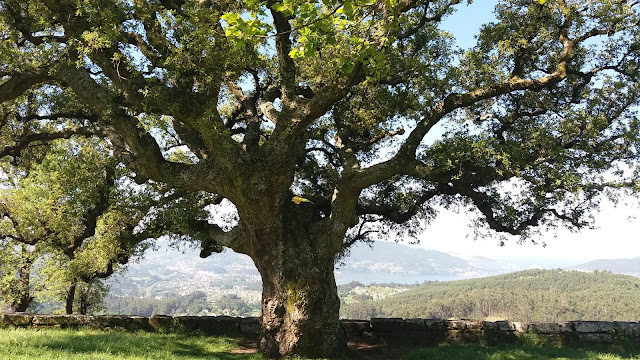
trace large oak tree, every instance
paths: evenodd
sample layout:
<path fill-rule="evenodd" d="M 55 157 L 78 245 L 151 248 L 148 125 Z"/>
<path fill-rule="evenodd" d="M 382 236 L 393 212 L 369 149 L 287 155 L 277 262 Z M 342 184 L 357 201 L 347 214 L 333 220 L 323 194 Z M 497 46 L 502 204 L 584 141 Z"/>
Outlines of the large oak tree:
<path fill-rule="evenodd" d="M 319 1 L 49 0 L 38 1 L 4 0 L 0 2 L 0 84 L 2 156 L 18 157 L 33 146 L 54 139 L 75 136 L 102 136 L 112 141 L 122 162 L 135 171 L 138 182 L 150 181 L 230 200 L 238 210 L 239 224 L 227 231 L 215 226 L 200 229 L 203 256 L 227 247 L 252 257 L 263 279 L 263 309 L 260 348 L 268 356 L 299 354 L 308 357 L 330 357 L 344 351 L 344 340 L 338 317 L 339 304 L 333 272 L 335 256 L 379 227 L 422 223 L 418 219 L 431 217 L 438 203 L 463 203 L 477 209 L 487 226 L 497 231 L 526 237 L 531 227 L 561 224 L 582 228 L 601 193 L 608 188 L 638 189 L 638 64 L 640 32 L 637 2 L 624 0 L 503 0 L 496 6 L 496 21 L 482 27 L 475 47 L 458 52 L 450 35 L 439 29 L 442 20 L 459 6 L 460 0 L 323 0 Z M 29 113 L 14 104 L 33 88 L 39 91 L 37 112 Z M 429 135 L 444 127 L 448 132 L 433 141 Z"/>

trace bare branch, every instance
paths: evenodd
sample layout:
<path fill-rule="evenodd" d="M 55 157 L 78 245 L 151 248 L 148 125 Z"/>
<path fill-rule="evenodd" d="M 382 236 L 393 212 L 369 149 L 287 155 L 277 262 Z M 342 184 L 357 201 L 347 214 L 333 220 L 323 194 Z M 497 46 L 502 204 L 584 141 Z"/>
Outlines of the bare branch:
<path fill-rule="evenodd" d="M 406 132 L 405 131 L 402 127 L 397 130 L 393 131 L 384 130 L 379 134 L 371 139 L 367 141 L 363 142 L 363 144 L 369 146 L 379 142 L 384 139 L 390 137 L 392 137 L 398 135 L 402 135 Z"/>
<path fill-rule="evenodd" d="M 356 211 L 360 215 L 370 214 L 371 215 L 378 215 L 398 224 L 402 224 L 408 221 L 420 212 L 422 208 L 422 205 L 442 193 L 437 189 L 429 191 L 422 194 L 417 198 L 415 200 L 408 209 L 402 209 L 401 206 L 396 206 L 392 205 L 371 203 L 363 204 L 358 204 Z"/>

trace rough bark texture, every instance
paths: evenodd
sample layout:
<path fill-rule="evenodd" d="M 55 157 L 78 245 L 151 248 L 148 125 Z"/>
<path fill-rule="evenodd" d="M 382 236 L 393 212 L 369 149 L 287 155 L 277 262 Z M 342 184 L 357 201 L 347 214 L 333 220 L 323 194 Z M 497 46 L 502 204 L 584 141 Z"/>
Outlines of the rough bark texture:
<path fill-rule="evenodd" d="M 268 226 L 259 226 L 260 221 L 241 222 L 245 234 L 250 243 L 250 255 L 261 275 L 263 284 L 262 307 L 262 329 L 259 346 L 264 355 L 271 358 L 294 355 L 310 358 L 336 358 L 346 351 L 345 336 L 339 321 L 339 300 L 333 272 L 335 260 L 335 241 L 324 231 L 320 231 L 316 224 L 312 224 L 313 213 L 311 204 L 294 204 L 289 198 L 276 207 L 278 216 L 262 217 L 258 215 L 241 217 L 241 219 L 257 219 L 270 220 Z"/>
<path fill-rule="evenodd" d="M 75 282 L 73 282 L 70 286 L 68 290 L 65 308 L 65 313 L 68 314 L 73 314 L 73 306 L 75 299 L 76 288 L 77 286 Z"/>
<path fill-rule="evenodd" d="M 18 285 L 19 294 L 15 301 L 11 306 L 12 312 L 25 312 L 33 301 L 33 298 L 30 294 L 29 287 L 30 289 L 30 267 L 31 263 L 29 261 L 25 266 L 18 269 L 19 276 Z"/>
<path fill-rule="evenodd" d="M 295 354 L 307 358 L 316 358 L 337 357 L 346 350 L 345 339 L 338 317 L 340 303 L 333 273 L 333 262 L 328 261 L 323 264 L 309 264 L 304 257 L 292 254 L 286 266 L 268 266 L 264 263 L 260 266 L 263 284 L 262 303 L 262 331 L 259 345 L 264 355 L 270 357 L 286 356 Z M 290 271 L 294 266 L 298 266 L 294 273 Z M 308 248 L 300 251 L 310 252 Z"/>
<path fill-rule="evenodd" d="M 77 136 L 108 136 L 120 161 L 134 172 L 136 183 L 151 181 L 187 191 L 206 192 L 229 200 L 238 208 L 239 226 L 227 232 L 198 218 L 190 231 L 202 238 L 202 256 L 227 248 L 250 255 L 262 275 L 264 285 L 262 350 L 269 356 L 334 357 L 343 347 L 333 269 L 335 254 L 372 232 L 363 225 L 384 219 L 400 225 L 422 213 L 432 216 L 433 197 L 475 206 L 492 230 L 524 237 L 530 227 L 564 222 L 577 229 L 589 224 L 581 220 L 597 202 L 596 195 L 607 187 L 637 187 L 637 177 L 607 183 L 598 175 L 614 170 L 621 162 L 637 170 L 638 130 L 629 113 L 638 103 L 637 68 L 637 1 L 602 1 L 581 4 L 521 2 L 496 9 L 497 23 L 483 28 L 471 57 L 458 58 L 451 42 L 433 30 L 460 0 L 355 3 L 350 18 L 319 5 L 319 19 L 305 11 L 289 13 L 275 0 L 252 4 L 177 0 L 108 2 L 44 0 L 39 7 L 23 1 L 2 1 L 0 21 L 9 35 L 0 38 L 15 57 L 1 70 L 0 103 L 11 102 L 4 129 L 36 129 L 19 135 L 8 132 L 10 141 L 0 154 L 17 156 L 32 143 Z M 256 12 L 256 5 L 271 15 L 267 20 L 276 33 L 264 49 L 262 36 L 247 36 L 248 46 L 241 45 L 222 16 L 229 11 L 238 16 Z M 291 51 L 306 47 L 293 24 L 304 24 L 321 39 L 334 32 L 331 54 L 348 54 L 358 36 L 358 51 L 323 65 L 328 52 L 318 50 L 297 59 Z M 20 98 L 29 90 L 46 93 L 34 109 L 72 108 L 80 115 L 47 116 L 37 110 L 34 118 L 11 114 L 24 107 Z M 423 141 L 436 124 L 452 124 L 450 135 L 430 145 Z M 503 183 L 510 187 L 514 180 L 523 181 L 522 201 L 501 195 Z M 101 201 L 87 215 L 86 236 L 94 236 Z M 186 146 L 198 160 L 167 156 L 174 145 Z M 389 127 L 407 123 L 416 123 L 405 137 L 396 137 L 389 147 L 381 141 L 404 133 Z M 36 90 L 42 84 L 74 93 L 74 100 L 47 94 L 49 87 Z M 363 20 L 390 32 L 359 31 Z M 143 72 L 136 52 L 122 51 L 130 46 L 138 48 L 146 57 Z M 361 223 L 358 235 L 343 243 L 347 230 Z M 83 243 L 79 237 L 67 251 L 70 255 Z M 75 287 L 70 291 L 67 312 L 72 310 Z M 497 54 L 505 61 L 496 64 L 494 57 L 478 55 Z M 253 78 L 253 90 L 246 90 L 247 78 Z M 33 59 L 52 58 L 41 66 Z M 298 202 L 292 202 L 293 191 L 298 189 Z M 69 120 L 83 125 L 69 129 Z"/>

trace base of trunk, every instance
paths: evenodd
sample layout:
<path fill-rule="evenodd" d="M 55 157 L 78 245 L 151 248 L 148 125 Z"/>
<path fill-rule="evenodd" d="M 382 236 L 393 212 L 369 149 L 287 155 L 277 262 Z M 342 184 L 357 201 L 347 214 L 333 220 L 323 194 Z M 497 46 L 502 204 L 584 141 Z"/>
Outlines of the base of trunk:
<path fill-rule="evenodd" d="M 312 331 L 300 331 L 300 327 L 294 327 L 281 330 L 275 334 L 263 332 L 260 339 L 259 346 L 260 351 L 265 357 L 272 358 L 278 358 L 284 356 L 299 356 L 306 359 L 334 359 L 339 358 L 347 352 L 346 340 L 343 329 L 339 325 L 330 329 L 306 329 Z"/>
<path fill-rule="evenodd" d="M 264 355 L 270 358 L 277 358 L 283 356 L 298 356 L 309 359 L 328 358 L 332 359 L 341 357 L 347 351 L 345 334 L 339 319 L 340 302 L 333 272 L 333 261 L 329 260 L 322 266 L 317 265 L 310 267 L 303 264 L 296 268 L 297 272 L 293 278 L 279 276 L 271 277 L 263 273 L 262 330 L 259 348 Z"/>

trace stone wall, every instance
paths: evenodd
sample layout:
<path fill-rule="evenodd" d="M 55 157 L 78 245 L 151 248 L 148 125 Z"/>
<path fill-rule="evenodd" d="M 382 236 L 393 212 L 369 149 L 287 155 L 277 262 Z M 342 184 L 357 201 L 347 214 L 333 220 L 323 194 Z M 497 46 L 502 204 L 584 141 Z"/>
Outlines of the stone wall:
<path fill-rule="evenodd" d="M 506 321 L 481 321 L 464 319 L 460 320 L 381 318 L 375 318 L 370 321 L 350 320 L 342 320 L 342 325 L 350 339 L 358 339 L 369 337 L 395 343 L 415 343 L 427 345 L 436 345 L 441 343 L 472 342 L 484 340 L 491 344 L 512 341 L 527 333 L 534 333 L 547 338 L 551 343 L 564 344 L 575 342 L 611 343 L 617 340 L 625 340 L 640 343 L 640 322 L 618 322 L 584 321 L 525 323 Z"/>
<path fill-rule="evenodd" d="M 34 315 L 15 313 L 17 314 L 0 314 L 0 327 L 45 328 L 75 328 L 86 327 L 94 329 L 120 329 L 132 331 L 154 331 L 163 332 L 186 331 L 197 331 L 209 335 L 230 335 L 257 336 L 260 331 L 260 325 L 259 318 L 245 318 L 221 316 L 184 316 L 174 317 L 161 315 L 149 317 L 113 315 L 102 315 L 98 316 L 86 315 Z"/>
<path fill-rule="evenodd" d="M 554 323 L 522 323 L 507 321 L 494 321 L 423 319 L 375 318 L 370 321 L 358 320 L 341 320 L 348 340 L 373 342 L 421 344 L 426 346 L 449 342 L 476 342 L 482 340 L 492 343 L 513 341 L 519 336 L 531 332 L 541 335 L 556 343 L 585 342 L 610 343 L 621 339 L 640 343 L 640 322 L 619 322 L 577 321 Z M 85 327 L 97 329 L 121 329 L 133 331 L 139 330 L 164 332 L 181 331 L 196 331 L 209 335 L 223 335 L 257 337 L 260 331 L 259 318 L 246 318 L 219 316 L 176 316 L 157 316 L 147 317 L 106 315 L 102 316 L 78 315 L 52 315 L 0 314 L 0 327 L 49 328 L 74 328 Z"/>

